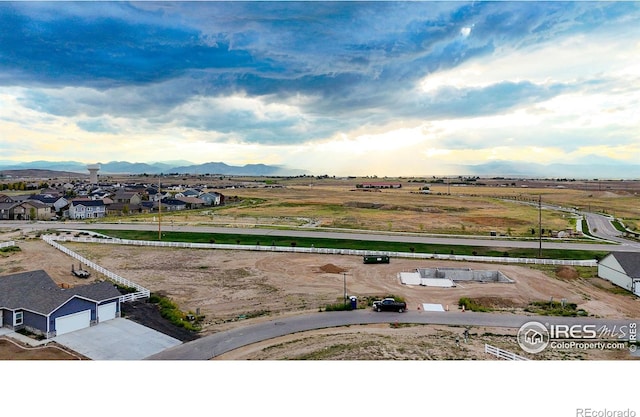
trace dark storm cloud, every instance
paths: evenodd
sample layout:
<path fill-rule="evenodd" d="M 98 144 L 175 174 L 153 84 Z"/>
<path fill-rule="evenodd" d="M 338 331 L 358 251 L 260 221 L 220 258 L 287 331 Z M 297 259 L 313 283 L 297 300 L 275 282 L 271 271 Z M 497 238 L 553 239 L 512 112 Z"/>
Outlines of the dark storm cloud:
<path fill-rule="evenodd" d="M 382 125 L 399 118 L 462 117 L 492 114 L 548 98 L 573 87 L 569 85 L 541 87 L 528 82 L 505 82 L 481 88 L 443 89 L 439 97 L 423 96 L 415 87 L 425 76 L 456 67 L 472 59 L 482 59 L 503 48 L 516 49 L 571 33 L 638 19 L 638 3 L 526 2 L 266 2 L 122 3 L 118 2 L 32 3 L 2 2 L 0 8 L 0 85 L 32 88 L 20 100 L 26 107 L 54 115 L 125 116 L 180 123 L 180 115 L 171 111 L 202 97 L 220 98 L 239 94 L 273 103 L 286 102 L 300 95 L 309 99 L 299 106 L 305 116 L 278 115 L 272 120 L 261 119 L 250 110 L 221 110 L 214 115 L 205 112 L 183 116 L 187 127 L 240 135 L 250 142 L 289 143 L 314 139 L 343 128 L 354 128 L 363 122 Z"/>

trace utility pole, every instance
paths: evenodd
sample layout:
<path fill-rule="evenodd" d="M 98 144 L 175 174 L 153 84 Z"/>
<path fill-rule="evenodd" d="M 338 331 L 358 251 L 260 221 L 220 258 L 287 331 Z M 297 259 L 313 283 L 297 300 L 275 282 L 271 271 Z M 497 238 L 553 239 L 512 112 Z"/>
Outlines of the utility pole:
<path fill-rule="evenodd" d="M 159 242 L 162 238 L 161 233 L 161 211 L 162 197 L 161 190 L 160 175 L 158 178 L 158 193 L 159 197 L 158 212 L 158 238 Z"/>
<path fill-rule="evenodd" d="M 347 303 L 347 298 L 346 281 L 346 272 L 343 272 L 343 286 L 344 304 L 346 307 Z"/>
<path fill-rule="evenodd" d="M 539 209 L 539 248 L 538 259 L 542 258 L 542 237 L 541 208 L 541 195 L 539 195 L 538 207 Z"/>

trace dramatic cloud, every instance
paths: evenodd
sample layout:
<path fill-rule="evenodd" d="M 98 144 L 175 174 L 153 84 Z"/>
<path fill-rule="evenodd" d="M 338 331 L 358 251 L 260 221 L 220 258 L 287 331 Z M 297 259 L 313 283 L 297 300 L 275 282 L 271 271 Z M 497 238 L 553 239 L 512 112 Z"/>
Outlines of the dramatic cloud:
<path fill-rule="evenodd" d="M 454 164 L 476 165 L 491 160 L 534 161 L 581 163 L 592 153 L 609 158 L 611 163 L 639 164 L 640 120 L 636 114 L 640 99 L 640 4 L 633 2 L 213 2 L 144 2 L 0 2 L 0 160 L 26 161 L 35 159 L 96 161 L 125 160 L 144 162 L 177 159 L 205 162 L 213 160 L 236 164 L 263 162 L 280 164 L 317 173 L 397 175 L 444 174 Z"/>

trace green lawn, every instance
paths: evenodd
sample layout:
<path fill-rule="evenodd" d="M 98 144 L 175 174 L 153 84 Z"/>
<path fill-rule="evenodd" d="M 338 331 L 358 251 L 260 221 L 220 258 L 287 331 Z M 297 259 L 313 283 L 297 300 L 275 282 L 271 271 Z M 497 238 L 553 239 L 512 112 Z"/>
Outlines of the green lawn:
<path fill-rule="evenodd" d="M 394 242 L 383 242 L 340 239 L 269 236 L 263 235 L 221 234 L 165 231 L 163 235 L 163 241 L 203 243 L 234 244 L 253 246 L 259 245 L 266 246 L 290 246 L 341 249 L 348 249 L 390 252 L 406 252 L 486 256 L 499 257 L 538 258 L 538 249 L 518 248 L 499 248 L 454 245 L 448 245 L 409 243 L 400 241 Z M 606 255 L 606 252 L 596 251 L 586 251 L 555 249 L 543 249 L 541 257 L 552 259 L 571 259 L 578 260 L 599 259 Z M 96 232 L 123 239 L 157 241 L 159 233 L 152 231 L 93 230 Z"/>

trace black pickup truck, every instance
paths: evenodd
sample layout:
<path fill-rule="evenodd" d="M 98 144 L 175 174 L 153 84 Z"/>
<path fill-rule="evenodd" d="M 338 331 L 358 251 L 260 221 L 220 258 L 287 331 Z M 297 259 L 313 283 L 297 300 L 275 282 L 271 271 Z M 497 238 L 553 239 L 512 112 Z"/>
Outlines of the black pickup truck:
<path fill-rule="evenodd" d="M 373 306 L 373 310 L 378 312 L 383 311 L 396 311 L 400 313 L 406 311 L 406 302 L 400 302 L 396 301 L 392 298 L 386 298 L 381 301 L 374 301 Z"/>

